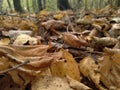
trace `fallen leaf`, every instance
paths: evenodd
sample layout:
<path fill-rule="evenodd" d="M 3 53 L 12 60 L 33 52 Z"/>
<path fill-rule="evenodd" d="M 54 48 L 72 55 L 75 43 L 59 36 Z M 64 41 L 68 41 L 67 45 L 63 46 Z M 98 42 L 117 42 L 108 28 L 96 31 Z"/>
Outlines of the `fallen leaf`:
<path fill-rule="evenodd" d="M 65 71 L 66 75 L 67 75 L 74 79 L 78 81 L 80 81 L 80 74 L 77 62 L 75 60 L 71 54 L 67 51 L 63 49 L 62 48 L 63 54 L 63 55 L 66 61 L 65 62 Z"/>
<path fill-rule="evenodd" d="M 67 77 L 70 87 L 76 90 L 92 90 L 92 89 L 82 83 L 77 81 L 73 79 L 68 76 Z"/>
<path fill-rule="evenodd" d="M 63 21 L 59 20 L 49 20 L 40 24 L 45 27 L 47 29 L 53 29 L 51 28 L 55 29 L 58 29 L 63 28 L 65 23 Z"/>
<path fill-rule="evenodd" d="M 32 90 L 75 90 L 71 88 L 70 87 L 66 79 L 64 78 L 57 77 L 47 76 L 46 75 L 44 76 L 38 77 L 32 81 Z"/>
<path fill-rule="evenodd" d="M 120 88 L 120 77 L 119 79 L 120 75 L 120 72 L 119 74 L 120 68 L 120 50 L 118 49 L 113 49 L 105 48 L 105 50 L 104 50 L 106 54 L 104 56 L 103 60 L 100 62 L 99 63 L 100 66 L 101 80 L 105 86 L 109 89 L 113 88 L 114 86 L 115 90 L 119 90 Z"/>
<path fill-rule="evenodd" d="M 16 39 L 13 43 L 13 45 L 22 45 L 26 44 L 31 45 L 37 45 L 38 41 L 37 38 L 35 38 L 25 34 L 21 34 L 19 35 L 18 35 Z"/>
<path fill-rule="evenodd" d="M 10 43 L 10 39 L 8 38 L 4 38 L 0 40 L 0 45 L 8 45 Z"/>
<path fill-rule="evenodd" d="M 98 89 L 102 90 L 106 89 L 104 88 L 100 85 L 100 78 L 101 76 L 99 72 L 99 68 L 98 67 L 100 66 L 97 65 L 92 57 L 88 56 L 89 57 L 86 57 L 80 61 L 79 66 L 80 71 L 83 75 L 84 76 L 91 79 L 95 84 Z"/>
<path fill-rule="evenodd" d="M 70 33 L 64 33 L 62 36 L 64 42 L 72 47 L 78 48 L 82 46 L 87 46 L 88 44 L 84 38 L 79 38 L 76 36 Z"/>
<path fill-rule="evenodd" d="M 65 77 L 66 75 L 65 68 L 65 64 L 64 60 L 62 61 L 58 61 L 54 63 L 51 64 L 50 69 L 53 76 Z"/>

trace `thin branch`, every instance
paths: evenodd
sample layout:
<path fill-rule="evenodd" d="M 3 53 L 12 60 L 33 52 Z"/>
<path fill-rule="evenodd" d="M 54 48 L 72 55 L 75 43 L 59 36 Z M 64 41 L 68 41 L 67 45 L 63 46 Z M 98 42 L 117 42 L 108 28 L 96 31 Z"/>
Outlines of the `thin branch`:
<path fill-rule="evenodd" d="M 3 74 L 16 69 L 20 67 L 25 65 L 31 61 L 28 60 L 20 64 L 13 67 L 6 70 L 0 71 L 0 74 Z"/>

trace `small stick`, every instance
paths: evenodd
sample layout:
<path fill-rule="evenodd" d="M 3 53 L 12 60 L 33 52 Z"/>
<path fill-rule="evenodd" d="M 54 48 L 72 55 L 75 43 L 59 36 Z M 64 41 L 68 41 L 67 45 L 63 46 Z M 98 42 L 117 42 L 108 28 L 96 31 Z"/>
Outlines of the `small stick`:
<path fill-rule="evenodd" d="M 25 65 L 31 61 L 28 60 L 20 64 L 13 67 L 6 70 L 0 71 L 0 74 L 3 74 L 16 69 L 24 65 Z"/>

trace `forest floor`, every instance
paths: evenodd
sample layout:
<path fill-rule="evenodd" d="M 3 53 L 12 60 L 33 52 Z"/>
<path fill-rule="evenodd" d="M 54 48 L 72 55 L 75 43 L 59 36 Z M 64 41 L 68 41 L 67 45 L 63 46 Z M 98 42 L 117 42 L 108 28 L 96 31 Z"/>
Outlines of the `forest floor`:
<path fill-rule="evenodd" d="M 119 90 L 120 88 L 120 28 L 120 9 L 115 10 L 107 6 L 106 8 L 98 10 L 92 10 L 90 11 L 82 10 L 76 13 L 70 10 L 53 12 L 47 11 L 42 11 L 38 14 L 23 14 L 13 13 L 5 15 L 0 15 L 0 90 Z"/>

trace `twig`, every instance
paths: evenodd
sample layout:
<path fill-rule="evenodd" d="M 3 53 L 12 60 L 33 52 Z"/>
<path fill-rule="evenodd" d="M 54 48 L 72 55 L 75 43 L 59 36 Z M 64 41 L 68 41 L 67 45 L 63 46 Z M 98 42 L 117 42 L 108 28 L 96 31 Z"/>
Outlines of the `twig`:
<path fill-rule="evenodd" d="M 0 71 L 0 74 L 3 74 L 16 69 L 24 65 L 25 65 L 31 61 L 28 60 L 20 64 L 13 67 L 6 70 Z"/>

